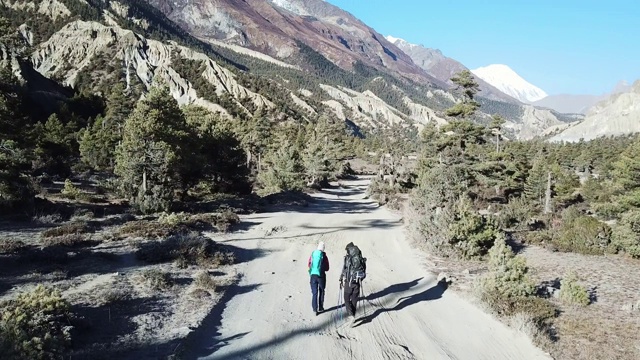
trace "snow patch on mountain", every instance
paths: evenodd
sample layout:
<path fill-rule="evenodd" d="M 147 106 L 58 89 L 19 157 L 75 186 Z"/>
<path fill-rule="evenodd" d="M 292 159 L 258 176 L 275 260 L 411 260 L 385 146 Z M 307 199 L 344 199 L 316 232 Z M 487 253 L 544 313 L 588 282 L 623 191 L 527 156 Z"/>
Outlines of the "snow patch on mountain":
<path fill-rule="evenodd" d="M 418 47 L 421 45 L 414 44 L 407 41 L 401 38 L 397 38 L 390 35 L 385 36 L 385 37 L 388 41 L 397 46 L 406 46 L 412 48 Z"/>
<path fill-rule="evenodd" d="M 301 16 L 308 16 L 310 15 L 308 11 L 300 4 L 296 2 L 288 0 L 271 0 L 271 2 L 277 6 Z"/>
<path fill-rule="evenodd" d="M 503 92 L 523 102 L 530 103 L 544 98 L 548 96 L 546 92 L 528 82 L 506 65 L 498 64 L 494 64 L 485 67 L 481 67 L 471 71 L 472 73 Z"/>

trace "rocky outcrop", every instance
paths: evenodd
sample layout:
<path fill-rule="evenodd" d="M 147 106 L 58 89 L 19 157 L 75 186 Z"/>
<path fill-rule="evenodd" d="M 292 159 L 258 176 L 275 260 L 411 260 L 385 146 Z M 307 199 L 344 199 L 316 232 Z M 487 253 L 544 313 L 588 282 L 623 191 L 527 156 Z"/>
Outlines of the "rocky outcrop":
<path fill-rule="evenodd" d="M 403 98 L 405 103 L 411 111 L 411 115 L 406 115 L 395 108 L 389 105 L 369 90 L 361 93 L 347 88 L 337 88 L 326 85 L 321 85 L 322 89 L 328 93 L 334 99 L 323 103 L 334 111 L 338 117 L 347 118 L 362 127 L 372 127 L 374 128 L 385 127 L 395 124 L 415 124 L 419 129 L 429 122 L 434 121 L 439 124 L 443 124 L 447 121 L 438 116 L 435 111 L 427 107 L 413 102 L 407 97 Z"/>
<path fill-rule="evenodd" d="M 65 26 L 48 40 L 38 46 L 32 56 L 32 61 L 36 70 L 47 77 L 56 76 L 63 79 L 63 83 L 73 87 L 80 72 L 90 66 L 91 62 L 100 57 L 113 57 L 126 72 L 128 85 L 134 75 L 149 89 L 152 83 L 161 79 L 169 85 L 171 92 L 180 104 L 194 103 L 222 113 L 227 112 L 218 105 L 205 100 L 198 96 L 192 84 L 177 73 L 172 66 L 172 54 L 178 54 L 183 58 L 200 61 L 205 65 L 201 75 L 214 86 L 218 95 L 227 92 L 237 99 L 250 98 L 257 107 L 273 107 L 274 105 L 267 99 L 241 86 L 230 71 L 222 67 L 205 55 L 171 42 L 164 43 L 147 39 L 130 31 L 114 26 L 108 26 L 94 22 L 74 21 Z"/>
<path fill-rule="evenodd" d="M 589 140 L 604 136 L 614 136 L 640 132 L 640 79 L 633 84 L 630 91 L 623 93 L 613 95 L 607 99 L 598 103 L 589 110 L 583 121 L 563 131 L 559 134 L 551 138 L 551 141 L 562 141 L 575 142 L 581 139 Z"/>
<path fill-rule="evenodd" d="M 411 119 L 423 125 L 428 123 L 434 121 L 439 125 L 443 125 L 448 123 L 448 121 L 436 114 L 436 112 L 432 109 L 423 105 L 413 102 L 410 98 L 405 96 L 403 100 L 406 105 L 407 105 L 411 112 Z"/>
<path fill-rule="evenodd" d="M 526 140 L 531 139 L 543 133 L 547 128 L 559 126 L 566 124 L 559 120 L 550 110 L 544 109 L 540 109 L 530 105 L 524 105 L 524 112 L 519 122 L 517 123 L 509 121 L 505 125 L 508 129 L 512 129 L 518 139 Z"/>

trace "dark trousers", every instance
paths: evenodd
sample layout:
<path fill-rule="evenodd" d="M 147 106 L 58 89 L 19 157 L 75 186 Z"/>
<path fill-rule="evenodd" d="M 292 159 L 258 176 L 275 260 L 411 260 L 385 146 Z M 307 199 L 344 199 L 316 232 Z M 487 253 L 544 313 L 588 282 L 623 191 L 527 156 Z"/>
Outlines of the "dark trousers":
<path fill-rule="evenodd" d="M 354 282 L 344 287 L 344 299 L 346 310 L 348 316 L 355 316 L 356 311 L 356 307 L 359 299 L 360 287 L 359 283 Z"/>
<path fill-rule="evenodd" d="M 312 294 L 312 306 L 314 313 L 320 310 L 324 310 L 324 298 L 325 294 L 326 278 L 316 275 L 311 275 L 310 282 Z"/>

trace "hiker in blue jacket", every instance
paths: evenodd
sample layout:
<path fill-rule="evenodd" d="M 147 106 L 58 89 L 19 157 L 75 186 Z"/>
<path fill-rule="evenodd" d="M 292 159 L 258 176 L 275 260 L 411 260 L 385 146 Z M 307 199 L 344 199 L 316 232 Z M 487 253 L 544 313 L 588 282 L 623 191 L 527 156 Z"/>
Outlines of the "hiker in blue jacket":
<path fill-rule="evenodd" d="M 324 242 L 320 242 L 316 250 L 313 251 L 308 262 L 308 271 L 310 275 L 310 282 L 312 294 L 312 308 L 316 316 L 320 313 L 324 311 L 324 307 L 323 307 L 326 283 L 326 276 L 325 272 L 329 270 L 329 261 L 325 251 L 325 246 Z"/>

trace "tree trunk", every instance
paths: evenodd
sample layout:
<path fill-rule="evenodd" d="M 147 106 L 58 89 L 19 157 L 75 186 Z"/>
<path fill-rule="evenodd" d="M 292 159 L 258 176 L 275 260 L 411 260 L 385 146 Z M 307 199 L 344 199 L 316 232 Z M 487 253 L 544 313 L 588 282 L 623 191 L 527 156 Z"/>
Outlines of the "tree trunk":
<path fill-rule="evenodd" d="M 143 192 L 146 193 L 147 191 L 147 177 L 146 170 L 143 170 L 143 177 L 142 184 Z"/>
<path fill-rule="evenodd" d="M 549 172 L 548 175 L 548 179 L 547 186 L 545 194 L 545 201 L 544 214 L 548 214 L 552 212 L 551 205 L 551 172 Z"/>
<path fill-rule="evenodd" d="M 496 134 L 496 152 L 498 153 L 500 152 L 499 141 L 499 136 L 500 135 Z"/>
<path fill-rule="evenodd" d="M 382 154 L 380 159 L 379 168 L 379 176 L 380 180 L 383 180 L 384 178 L 384 154 Z"/>
<path fill-rule="evenodd" d="M 262 154 L 258 153 L 258 173 L 262 172 L 261 171 L 261 155 Z"/>
<path fill-rule="evenodd" d="M 252 155 L 250 150 L 248 148 L 246 151 L 247 155 L 247 157 L 246 164 L 247 168 L 250 168 L 250 164 L 252 159 Z"/>

